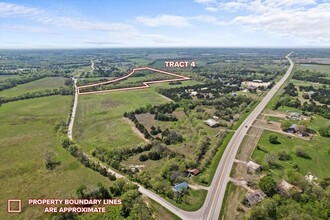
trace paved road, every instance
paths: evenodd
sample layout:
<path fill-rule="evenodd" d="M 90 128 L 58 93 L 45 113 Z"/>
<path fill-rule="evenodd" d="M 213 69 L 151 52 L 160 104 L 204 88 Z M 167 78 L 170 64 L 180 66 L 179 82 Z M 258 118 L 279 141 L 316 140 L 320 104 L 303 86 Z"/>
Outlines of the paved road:
<path fill-rule="evenodd" d="M 200 210 L 202 213 L 202 219 L 218 219 L 227 184 L 229 180 L 229 177 L 236 154 L 241 143 L 249 128 L 278 90 L 283 84 L 289 76 L 292 70 L 294 65 L 292 61 L 289 57 L 291 53 L 286 56 L 290 63 L 290 66 L 285 75 L 281 79 L 267 94 L 258 105 L 243 122 L 237 130 L 233 136 L 228 144 L 219 164 L 210 187 L 210 189 L 205 202 L 203 206 Z"/>
<path fill-rule="evenodd" d="M 140 187 L 140 192 L 144 194 L 153 199 L 168 209 L 179 217 L 185 220 L 203 219 L 210 220 L 214 220 L 218 219 L 220 213 L 221 207 L 229 177 L 235 158 L 236 154 L 241 143 L 249 128 L 257 117 L 262 111 L 277 91 L 283 84 L 289 76 L 292 70 L 294 65 L 292 61 L 289 57 L 291 53 L 286 56 L 290 63 L 290 66 L 285 74 L 282 78 L 268 93 L 258 105 L 243 122 L 239 128 L 235 132 L 235 133 L 228 144 L 219 164 L 216 171 L 211 184 L 205 201 L 203 205 L 199 210 L 194 212 L 190 212 L 184 211 L 170 204 L 166 201 L 155 194 L 145 189 Z"/>
<path fill-rule="evenodd" d="M 215 173 L 211 185 L 210 185 L 206 199 L 203 205 L 199 210 L 192 212 L 185 211 L 173 205 L 158 195 L 146 189 L 142 186 L 136 183 L 135 184 L 139 185 L 139 191 L 146 196 L 154 200 L 184 220 L 200 220 L 204 219 L 211 220 L 217 220 L 219 216 L 224 195 L 229 178 L 230 172 L 235 159 L 236 154 L 241 143 L 249 128 L 257 117 L 262 111 L 277 91 L 283 84 L 289 76 L 292 70 L 294 65 L 292 61 L 289 57 L 291 53 L 286 56 L 290 63 L 290 66 L 285 74 L 282 78 L 268 93 L 258 105 L 243 122 L 239 128 L 238 128 L 228 144 Z M 75 98 L 75 103 L 74 103 L 72 116 L 70 122 L 68 136 L 72 138 L 72 129 L 77 106 L 78 96 L 76 91 Z M 116 173 L 115 171 L 111 170 L 112 172 Z"/>

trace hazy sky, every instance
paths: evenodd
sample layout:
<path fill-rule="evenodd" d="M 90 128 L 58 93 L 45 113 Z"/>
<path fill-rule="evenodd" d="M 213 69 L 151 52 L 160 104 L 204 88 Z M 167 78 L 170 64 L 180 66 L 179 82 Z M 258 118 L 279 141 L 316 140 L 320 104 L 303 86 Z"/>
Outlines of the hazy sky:
<path fill-rule="evenodd" d="M 90 48 L 113 47 L 266 47 L 330 47 L 330 0 L 191 0 L 69 0 L 31 0 L 27 1 L 10 1 L 0 2 L 0 48 Z"/>

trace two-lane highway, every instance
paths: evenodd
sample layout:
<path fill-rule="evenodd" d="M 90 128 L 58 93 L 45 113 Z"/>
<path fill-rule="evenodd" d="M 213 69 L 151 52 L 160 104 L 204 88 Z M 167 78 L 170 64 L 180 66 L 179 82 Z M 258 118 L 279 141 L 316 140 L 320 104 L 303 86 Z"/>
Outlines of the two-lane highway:
<path fill-rule="evenodd" d="M 277 91 L 289 77 L 294 65 L 293 61 L 288 57 L 293 53 L 291 53 L 286 56 L 290 63 L 290 66 L 285 75 L 281 79 L 267 94 L 257 106 L 243 122 L 240 126 L 235 132 L 235 133 L 228 144 L 219 164 L 210 187 L 206 200 L 201 210 L 202 218 L 200 219 L 205 219 L 209 220 L 218 219 L 225 192 L 229 177 L 236 154 L 241 143 L 249 128 L 276 93 Z"/>

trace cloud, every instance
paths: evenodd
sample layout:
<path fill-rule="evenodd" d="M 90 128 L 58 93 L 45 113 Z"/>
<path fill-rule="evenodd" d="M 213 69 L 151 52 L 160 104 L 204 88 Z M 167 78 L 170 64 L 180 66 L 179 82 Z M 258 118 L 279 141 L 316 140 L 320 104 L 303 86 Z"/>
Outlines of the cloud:
<path fill-rule="evenodd" d="M 213 0 L 195 0 L 196 3 L 206 4 L 209 3 L 214 3 L 217 1 Z"/>
<path fill-rule="evenodd" d="M 39 33 L 51 33 L 52 31 L 48 30 L 50 29 L 44 28 L 31 26 L 15 25 L 0 25 L 0 30 L 11 31 L 18 32 L 22 32 Z"/>
<path fill-rule="evenodd" d="M 131 25 L 124 23 L 102 22 L 91 19 L 86 19 L 85 17 L 71 11 L 67 12 L 67 8 L 63 11 L 47 11 L 39 8 L 31 7 L 27 7 L 22 5 L 9 3 L 0 2 L 0 18 L 17 18 L 29 20 L 41 24 L 46 25 L 48 29 L 37 27 L 17 25 L 0 25 L 0 29 L 5 30 L 18 32 L 36 32 L 34 33 L 48 32 L 49 29 L 54 31 L 51 33 L 56 33 L 53 27 L 59 27 L 62 29 L 56 29 L 57 33 L 61 32 L 65 34 L 66 32 L 89 31 L 103 31 L 112 34 L 106 38 L 110 38 L 110 40 L 102 40 L 102 39 L 95 40 L 91 37 L 92 40 L 79 40 L 74 43 L 67 41 L 68 43 L 61 42 L 61 44 L 70 45 L 98 45 L 100 46 L 104 45 L 127 44 L 129 45 L 142 40 L 151 43 L 159 44 L 168 43 L 172 44 L 181 42 L 182 41 L 167 36 L 156 34 L 144 34 Z M 161 20 L 173 22 L 178 25 L 190 25 L 187 21 L 179 16 L 169 16 L 165 15 L 158 18 L 158 22 L 161 22 Z M 148 19 L 139 18 L 151 26 L 159 24 L 150 22 Z M 106 39 L 105 35 L 102 36 Z"/>
<path fill-rule="evenodd" d="M 167 26 L 176 27 L 188 27 L 192 25 L 189 23 L 189 19 L 185 18 L 185 17 L 173 15 L 169 15 L 163 14 L 164 15 L 159 15 L 155 17 L 140 16 L 135 18 L 135 22 L 136 21 L 141 24 L 151 27 Z"/>
<path fill-rule="evenodd" d="M 134 31 L 134 28 L 130 25 L 122 23 L 106 23 L 95 21 L 91 21 L 75 16 L 75 17 L 56 15 L 54 15 L 48 11 L 43 10 L 38 8 L 28 7 L 16 4 L 9 3 L 5 3 L 1 2 L 0 5 L 0 17 L 4 18 L 13 17 L 18 18 L 16 17 L 24 18 L 44 24 L 50 25 L 54 25 L 60 27 L 66 27 L 72 29 L 88 30 L 111 31 Z"/>
<path fill-rule="evenodd" d="M 210 12 L 217 12 L 219 9 L 216 7 L 206 7 L 205 9 Z"/>
<path fill-rule="evenodd" d="M 140 16 L 135 18 L 135 21 L 143 25 L 151 27 L 165 27 L 163 26 L 172 27 L 181 27 L 179 28 L 186 27 L 190 27 L 194 26 L 193 23 L 195 21 L 207 23 L 218 24 L 216 25 L 224 24 L 223 22 L 219 21 L 216 17 L 212 16 L 205 15 L 197 16 L 192 16 L 188 17 L 163 14 L 162 15 L 158 15 L 154 17 Z"/>
<path fill-rule="evenodd" d="M 223 21 L 222 22 L 227 24 L 247 27 L 251 31 L 256 31 L 272 33 L 278 36 L 287 36 L 302 40 L 310 44 L 311 42 L 319 44 L 330 44 L 330 28 L 329 24 L 330 18 L 330 3 L 325 2 L 321 3 L 318 3 L 314 0 L 232 0 L 227 2 L 219 1 L 211 3 L 206 6 L 202 4 L 207 11 L 233 14 L 235 16 L 231 20 Z M 241 14 L 238 17 L 237 14 Z"/>

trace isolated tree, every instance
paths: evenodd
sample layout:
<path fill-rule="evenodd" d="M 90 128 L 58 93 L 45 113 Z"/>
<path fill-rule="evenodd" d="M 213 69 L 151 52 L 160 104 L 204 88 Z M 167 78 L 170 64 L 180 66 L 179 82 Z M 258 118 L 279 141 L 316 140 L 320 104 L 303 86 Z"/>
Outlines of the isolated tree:
<path fill-rule="evenodd" d="M 59 164 L 60 163 L 56 161 L 55 157 L 55 153 L 53 152 L 47 151 L 44 156 L 45 159 L 45 163 L 46 169 L 51 170 L 55 168 L 55 166 Z"/>
<path fill-rule="evenodd" d="M 286 120 L 285 120 L 281 122 L 281 128 L 283 131 L 287 131 L 291 125 L 291 122 Z"/>
<path fill-rule="evenodd" d="M 276 154 L 277 153 L 271 152 L 267 154 L 265 158 L 266 161 L 269 166 L 275 165 L 276 163 L 276 161 L 278 158 Z"/>
<path fill-rule="evenodd" d="M 270 143 L 273 144 L 278 144 L 279 143 L 278 138 L 276 135 L 269 135 L 269 137 L 268 138 Z"/>
<path fill-rule="evenodd" d="M 262 191 L 266 193 L 268 197 L 269 196 L 272 196 L 275 192 L 276 183 L 273 178 L 269 176 L 264 176 L 266 177 L 261 178 L 258 185 Z"/>

